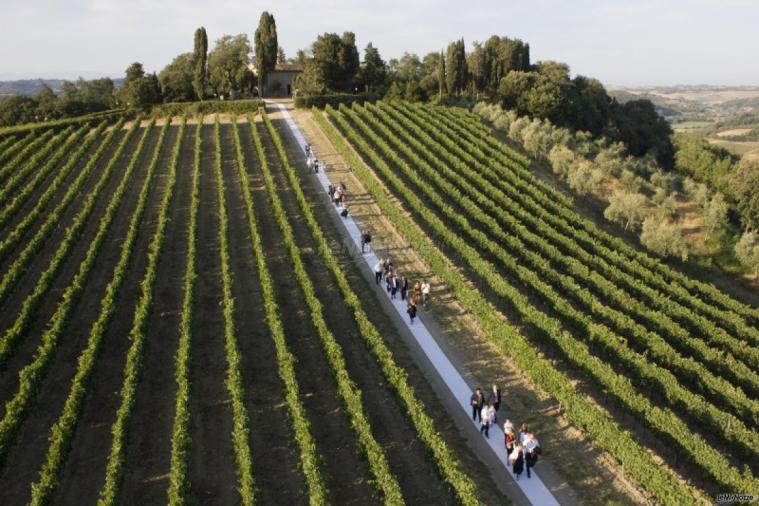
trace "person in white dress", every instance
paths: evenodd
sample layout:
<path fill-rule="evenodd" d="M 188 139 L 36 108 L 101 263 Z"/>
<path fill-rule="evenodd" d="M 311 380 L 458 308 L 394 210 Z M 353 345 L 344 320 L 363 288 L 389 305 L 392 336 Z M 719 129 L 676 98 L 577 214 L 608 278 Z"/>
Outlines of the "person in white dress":
<path fill-rule="evenodd" d="M 539 452 L 539 442 L 532 432 L 526 435 L 524 446 L 526 470 L 527 478 L 531 477 L 530 469 L 537 463 Z"/>
<path fill-rule="evenodd" d="M 430 286 L 429 284 L 426 280 L 422 282 L 421 286 L 422 298 L 424 307 L 426 308 L 427 306 L 428 301 L 430 292 Z"/>
<path fill-rule="evenodd" d="M 493 423 L 495 419 L 495 409 L 492 404 L 488 403 L 482 409 L 480 417 L 481 419 L 481 434 L 484 433 L 485 437 L 489 439 L 489 428 Z"/>

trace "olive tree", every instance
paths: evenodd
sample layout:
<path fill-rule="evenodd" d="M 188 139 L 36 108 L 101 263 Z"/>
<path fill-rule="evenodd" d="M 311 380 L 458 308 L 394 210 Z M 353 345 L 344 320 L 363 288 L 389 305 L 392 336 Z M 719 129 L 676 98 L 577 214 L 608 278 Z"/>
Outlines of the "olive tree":
<path fill-rule="evenodd" d="M 612 194 L 609 200 L 609 205 L 604 212 L 604 217 L 610 221 L 624 224 L 624 229 L 627 230 L 641 221 L 645 215 L 647 207 L 647 200 L 645 196 L 639 193 L 634 193 L 618 190 Z"/>
<path fill-rule="evenodd" d="M 759 234 L 754 231 L 750 232 L 744 233 L 735 246 L 735 254 L 739 261 L 747 268 L 753 272 L 755 276 L 759 276 Z"/>
<path fill-rule="evenodd" d="M 653 215 L 648 217 L 643 221 L 642 230 L 640 238 L 642 244 L 651 251 L 661 256 L 672 256 L 679 257 L 685 262 L 688 257 L 688 246 L 683 237 L 681 227 L 676 223 L 667 220 L 663 220 Z"/>

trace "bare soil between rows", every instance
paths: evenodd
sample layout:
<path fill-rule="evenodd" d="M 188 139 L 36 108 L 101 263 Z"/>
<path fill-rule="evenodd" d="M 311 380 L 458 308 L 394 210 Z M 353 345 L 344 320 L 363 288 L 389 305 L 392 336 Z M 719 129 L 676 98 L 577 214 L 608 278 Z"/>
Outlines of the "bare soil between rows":
<path fill-rule="evenodd" d="M 0 483 L 9 484 L 0 487 L 3 491 L 0 502 L 21 503 L 28 501 L 30 491 L 29 484 L 36 479 L 48 447 L 48 437 L 51 425 L 57 420 L 69 391 L 69 387 L 77 366 L 77 356 L 86 345 L 92 323 L 99 313 L 101 297 L 120 253 L 120 243 L 125 235 L 138 192 L 144 176 L 144 170 L 138 165 L 133 175 L 134 180 L 129 185 L 101 248 L 80 299 L 71 312 L 67 328 L 62 335 L 35 400 L 30 407 L 27 417 L 19 432 L 19 436 L 9 455 L 9 462 L 14 463 L 3 471 Z M 84 234 L 85 241 L 80 246 L 86 250 L 100 219 L 96 211 L 86 228 L 92 231 Z M 117 183 L 130 156 L 128 150 L 123 158 L 118 161 L 114 178 Z M 75 254 L 67 263 L 65 268 L 72 275 L 78 268 L 80 259 Z M 96 209 L 102 209 L 110 199 L 110 191 L 104 191 Z M 15 384 L 4 378 L 4 386 Z M 13 496 L 5 496 L 5 491 Z"/>
<path fill-rule="evenodd" d="M 273 342 L 265 318 L 256 261 L 253 255 L 230 122 L 221 125 L 222 168 L 229 225 L 228 237 L 237 334 L 258 502 L 265 504 L 306 504 L 309 498 L 278 372 Z M 214 126 L 205 122 L 202 128 L 201 183 L 191 355 L 190 504 L 234 504 L 239 502 L 229 393 L 225 384 L 227 369 L 223 322 L 217 188 L 214 167 Z M 186 255 L 195 126 L 188 124 L 185 130 L 164 246 L 158 265 L 140 377 L 129 432 L 120 500 L 126 504 L 165 503 L 170 464 L 171 434 L 176 399 L 175 364 Z M 289 348 L 296 357 L 296 373 L 304 406 L 313 431 L 331 504 L 380 503 L 363 451 L 359 447 L 322 346 L 314 328 L 273 213 L 247 122 L 239 125 L 249 184 Z M 354 177 L 328 147 L 308 117 L 295 113 L 330 166 L 331 176 L 348 184 L 353 213 L 406 273 L 432 280 L 436 307 L 421 317 L 434 327 L 433 315 L 445 330 L 462 363 L 480 379 L 504 384 L 507 403 L 518 419 L 534 420 L 550 453 L 562 457 L 581 452 L 571 465 L 578 475 L 569 483 L 597 501 L 640 502 L 598 452 L 552 412 L 552 403 L 532 390 L 512 364 L 504 363 L 473 330 L 471 318 L 461 312 L 440 283 L 380 215 Z M 373 434 L 382 447 L 408 504 L 452 504 L 456 502 L 418 437 L 403 405 L 397 400 L 364 343 L 332 277 L 320 257 L 266 131 L 258 120 L 253 126 L 262 137 L 276 185 L 332 333 L 343 348 L 349 374 L 360 390 Z M 164 144 L 124 283 L 91 377 L 80 420 L 52 502 L 58 504 L 94 502 L 103 483 L 112 427 L 119 401 L 130 330 L 168 172 L 168 166 L 178 127 L 172 124 Z M 72 317 L 71 328 L 51 364 L 38 398 L 19 432 L 18 444 L 12 451 L 13 467 L 0 472 L 0 503 L 26 503 L 47 449 L 50 425 L 58 418 L 91 324 L 98 315 L 101 294 L 112 273 L 160 127 L 151 134 L 84 294 Z M 501 478 L 483 463 L 398 330 L 392 317 L 381 310 L 373 285 L 367 284 L 350 251 L 345 251 L 326 196 L 314 186 L 280 117 L 272 117 L 286 145 L 309 202 L 364 306 L 401 365 L 427 413 L 477 485 L 485 504 L 508 503 Z M 82 238 L 38 313 L 40 317 L 12 368 L 0 376 L 0 389 L 8 398 L 17 387 L 16 373 L 35 351 L 37 336 L 94 234 L 93 230 L 108 201 L 104 196 L 98 203 Z M 137 130 L 103 195 L 110 195 L 140 135 Z M 33 265 L 44 264 L 61 237 L 50 237 Z M 568 483 L 559 479 L 552 485 L 568 490 Z M 107 161 L 119 138 L 104 153 Z"/>
<path fill-rule="evenodd" d="M 72 439 L 70 453 L 62 469 L 58 486 L 53 497 L 53 503 L 64 504 L 85 500 L 94 502 L 105 479 L 105 465 L 111 447 L 112 437 L 111 430 L 120 401 L 119 393 L 122 385 L 126 354 L 131 342 L 128 338 L 132 325 L 136 303 L 140 295 L 140 287 L 147 265 L 146 251 L 156 228 L 158 212 L 166 187 L 171 144 L 177 138 L 177 128 L 168 131 L 163 145 L 160 149 L 159 160 L 154 173 L 143 214 L 129 259 L 127 271 L 121 285 L 114 312 L 102 341 L 100 352 L 93 369 L 83 406 L 80 420 Z M 144 148 L 138 167 L 142 173 L 146 171 L 159 137 L 160 129 L 155 128 Z M 136 192 L 131 203 L 131 210 L 136 208 L 138 195 Z M 139 179 L 136 183 L 141 186 L 145 179 Z M 113 274 L 112 270 L 108 273 L 109 281 Z M 119 249 L 124 238 L 118 242 Z"/>

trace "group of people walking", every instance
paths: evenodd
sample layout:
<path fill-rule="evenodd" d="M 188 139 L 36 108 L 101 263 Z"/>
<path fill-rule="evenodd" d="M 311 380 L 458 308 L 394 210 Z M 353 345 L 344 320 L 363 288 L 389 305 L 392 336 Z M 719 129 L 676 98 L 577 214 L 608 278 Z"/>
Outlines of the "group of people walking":
<path fill-rule="evenodd" d="M 334 203 L 336 207 L 341 207 L 345 208 L 346 202 L 346 188 L 343 182 L 336 186 L 330 183 L 328 187 L 328 193 L 330 200 Z"/>
<path fill-rule="evenodd" d="M 336 186 L 329 184 L 328 193 L 330 200 L 334 203 L 336 207 L 342 208 L 341 212 L 341 216 L 346 217 L 348 214 L 346 203 L 346 185 L 341 181 L 340 184 Z M 306 163 L 309 169 L 313 169 L 314 173 L 318 173 L 320 169 L 326 169 L 326 164 L 316 158 L 314 153 L 311 148 L 310 144 L 305 144 L 306 159 Z"/>
<path fill-rule="evenodd" d="M 401 301 L 406 301 L 408 314 L 412 325 L 417 315 L 417 305 L 422 304 L 426 309 L 430 293 L 430 284 L 425 280 L 417 280 L 412 285 L 408 277 L 395 269 L 390 258 L 380 258 L 374 268 L 376 285 L 379 285 L 384 279 L 390 298 L 395 300 L 399 294 Z M 531 468 L 535 466 L 541 453 L 541 448 L 537 439 L 524 422 L 516 433 L 510 420 L 506 419 L 503 425 L 505 450 L 507 454 L 507 464 L 511 467 L 517 481 L 526 469 L 527 478 L 531 478 Z M 490 428 L 498 422 L 497 416 L 502 403 L 501 390 L 494 384 L 491 391 L 486 395 L 478 386 L 471 395 L 472 420 L 480 423 L 480 433 L 489 439 Z M 329 183 L 328 192 L 331 201 L 338 207 L 342 207 L 342 217 L 347 216 L 345 184 L 341 182 L 337 187 Z M 324 165 L 316 159 L 310 145 L 306 143 L 307 166 L 317 174 Z M 361 236 L 362 254 L 372 240 L 370 232 L 364 232 Z"/>
<path fill-rule="evenodd" d="M 330 199 L 336 207 L 341 208 L 341 216 L 346 217 L 348 214 L 348 210 L 346 204 L 346 185 L 341 181 L 339 185 L 329 184 L 327 192 Z M 314 154 L 309 144 L 305 144 L 305 150 L 307 155 L 306 162 L 309 168 L 314 170 L 315 174 L 319 172 L 320 168 L 326 169 L 326 165 L 322 162 L 315 158 Z"/>
<path fill-rule="evenodd" d="M 505 439 L 504 443 L 507 456 L 507 465 L 510 465 L 517 481 L 526 469 L 527 478 L 531 478 L 531 468 L 535 466 L 542 451 L 539 442 L 535 436 L 528 428 L 527 424 L 522 424 L 516 434 L 511 420 L 506 419 L 503 425 Z M 485 395 L 481 388 L 477 387 L 471 396 L 470 403 L 472 410 L 472 420 L 480 423 L 480 432 L 488 439 L 491 426 L 498 423 L 497 417 L 502 401 L 501 390 L 494 384 L 491 392 Z"/>
<path fill-rule="evenodd" d="M 375 276 L 375 282 L 379 285 L 384 278 L 386 285 L 386 290 L 390 294 L 390 298 L 394 300 L 400 295 L 401 300 L 407 302 L 407 313 L 409 316 L 412 325 L 417 313 L 417 305 L 422 303 L 426 309 L 430 291 L 430 284 L 425 280 L 417 280 L 412 285 L 410 279 L 400 272 L 396 270 L 389 258 L 380 258 L 374 268 Z"/>
<path fill-rule="evenodd" d="M 306 163 L 309 169 L 313 170 L 315 174 L 318 173 L 320 168 L 324 168 L 324 163 L 315 158 L 315 156 L 311 149 L 310 144 L 305 144 L 306 158 Z"/>
<path fill-rule="evenodd" d="M 376 279 L 377 285 L 385 278 L 387 290 L 391 295 L 391 299 L 395 299 L 399 293 L 402 301 L 407 301 L 407 312 L 413 325 L 417 312 L 417 304 L 422 304 L 426 307 L 430 292 L 430 284 L 426 281 L 417 281 L 412 285 L 407 277 L 396 271 L 390 260 L 381 258 L 375 268 Z M 341 216 L 346 217 L 348 213 L 346 205 L 346 185 L 341 181 L 339 185 L 329 184 L 327 191 L 330 199 L 338 208 L 342 208 Z M 306 162 L 309 168 L 313 168 L 314 172 L 318 173 L 320 167 L 325 167 L 316 157 L 308 142 L 304 147 L 306 154 Z M 372 238 L 370 232 L 363 232 L 361 236 L 361 243 L 362 253 L 366 253 L 366 247 L 371 244 Z"/>

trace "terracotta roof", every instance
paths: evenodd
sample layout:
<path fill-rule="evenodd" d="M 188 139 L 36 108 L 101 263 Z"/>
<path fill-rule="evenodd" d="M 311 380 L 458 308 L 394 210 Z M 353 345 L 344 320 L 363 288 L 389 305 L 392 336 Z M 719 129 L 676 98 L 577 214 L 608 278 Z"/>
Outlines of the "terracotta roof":
<path fill-rule="evenodd" d="M 276 64 L 274 71 L 291 72 L 303 72 L 303 66 L 299 64 Z M 248 67 L 252 72 L 256 72 L 256 68 L 254 63 L 249 63 Z"/>
<path fill-rule="evenodd" d="M 299 64 L 276 64 L 274 70 L 277 71 L 295 71 L 299 72 L 303 71 L 303 66 Z"/>

